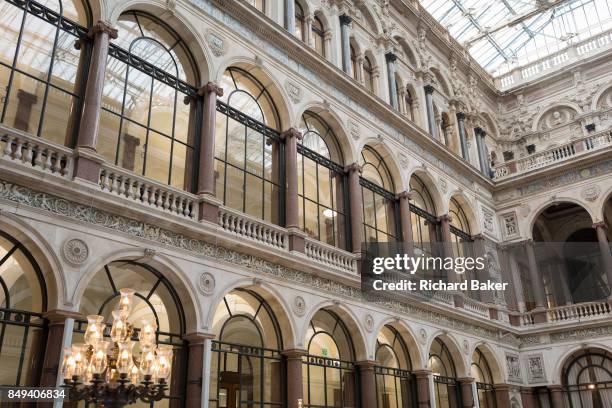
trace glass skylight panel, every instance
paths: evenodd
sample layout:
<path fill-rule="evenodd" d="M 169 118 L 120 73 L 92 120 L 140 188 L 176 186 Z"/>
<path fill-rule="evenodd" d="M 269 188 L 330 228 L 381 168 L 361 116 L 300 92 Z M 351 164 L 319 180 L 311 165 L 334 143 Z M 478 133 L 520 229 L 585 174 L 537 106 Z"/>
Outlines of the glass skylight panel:
<path fill-rule="evenodd" d="M 554 54 L 577 42 L 583 41 L 612 29 L 612 2 L 607 0 L 420 0 L 423 7 L 459 42 L 467 47 L 474 58 L 486 69 L 494 75 L 500 75 L 516 67 L 525 65 L 537 60 Z"/>

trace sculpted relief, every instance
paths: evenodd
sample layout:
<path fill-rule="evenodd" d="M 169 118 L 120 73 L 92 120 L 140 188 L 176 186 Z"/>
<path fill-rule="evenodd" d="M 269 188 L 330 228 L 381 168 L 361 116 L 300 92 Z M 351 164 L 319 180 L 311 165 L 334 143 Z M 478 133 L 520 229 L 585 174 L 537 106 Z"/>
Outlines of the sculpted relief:
<path fill-rule="evenodd" d="M 577 113 L 576 110 L 568 106 L 557 106 L 548 110 L 540 119 L 537 128 L 538 130 L 543 131 L 550 130 L 569 123 L 573 121 Z"/>

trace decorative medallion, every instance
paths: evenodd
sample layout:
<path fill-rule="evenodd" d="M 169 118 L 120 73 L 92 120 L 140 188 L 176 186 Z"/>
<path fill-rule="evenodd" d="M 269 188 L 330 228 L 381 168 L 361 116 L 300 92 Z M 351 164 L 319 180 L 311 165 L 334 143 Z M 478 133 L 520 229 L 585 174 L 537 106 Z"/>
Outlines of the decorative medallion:
<path fill-rule="evenodd" d="M 215 281 L 214 277 L 211 273 L 205 272 L 200 275 L 198 283 L 198 287 L 200 291 L 201 292 L 206 295 L 209 295 L 213 293 L 215 286 Z"/>
<path fill-rule="evenodd" d="M 225 42 L 223 38 L 215 32 L 211 31 L 208 31 L 206 36 L 208 44 L 213 54 L 217 57 L 219 57 L 225 54 L 226 50 L 225 46 Z"/>
<path fill-rule="evenodd" d="M 302 99 L 302 89 L 299 84 L 291 80 L 287 79 L 285 82 L 285 90 L 286 90 L 290 100 L 295 104 L 299 103 Z"/>
<path fill-rule="evenodd" d="M 293 312 L 298 316 L 302 316 L 305 314 L 306 308 L 306 303 L 303 297 L 299 296 L 294 297 L 293 306 Z"/>
<path fill-rule="evenodd" d="M 87 244 L 83 240 L 76 238 L 65 240 L 63 245 L 62 252 L 64 259 L 69 263 L 73 265 L 80 265 L 84 263 L 87 259 L 89 254 L 89 250 Z"/>
<path fill-rule="evenodd" d="M 601 188 L 597 185 L 594 185 L 590 186 L 584 187 L 581 193 L 582 198 L 586 200 L 586 201 L 593 202 L 598 198 L 601 193 Z"/>
<path fill-rule="evenodd" d="M 371 332 L 373 331 L 374 327 L 374 319 L 370 314 L 366 314 L 364 318 L 364 322 L 366 330 L 366 331 Z"/>

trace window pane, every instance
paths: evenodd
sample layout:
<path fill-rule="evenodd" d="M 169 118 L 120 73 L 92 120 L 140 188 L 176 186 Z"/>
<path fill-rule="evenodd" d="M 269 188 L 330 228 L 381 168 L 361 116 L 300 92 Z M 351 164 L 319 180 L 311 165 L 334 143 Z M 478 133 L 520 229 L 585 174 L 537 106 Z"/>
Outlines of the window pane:
<path fill-rule="evenodd" d="M 240 170 L 237 169 L 232 166 L 227 166 L 226 171 L 226 185 L 225 202 L 227 206 L 242 211 L 243 209 L 243 199 L 244 177 L 244 173 Z"/>
<path fill-rule="evenodd" d="M 319 202 L 320 204 L 331 208 L 332 204 L 331 189 L 330 170 L 323 166 L 317 166 L 319 174 L 318 180 L 319 184 Z"/>
<path fill-rule="evenodd" d="M 362 188 L 363 194 L 364 216 L 364 223 L 372 226 L 376 226 L 375 216 L 376 212 L 375 211 L 375 206 L 374 195 L 369 189 Z"/>
<path fill-rule="evenodd" d="M 51 83 L 60 88 L 71 93 L 75 91 L 75 83 L 79 70 L 85 70 L 79 63 L 80 57 L 80 51 L 74 48 L 75 37 L 67 32 L 60 30 L 59 33 L 57 46 L 53 61 L 53 65 Z M 87 75 L 83 71 L 80 75 Z"/>
<path fill-rule="evenodd" d="M 152 79 L 151 77 L 134 68 L 128 68 L 128 74 L 127 91 L 126 91 L 124 107 L 124 115 L 134 121 L 146 126 L 148 121 L 148 117 Z"/>
<path fill-rule="evenodd" d="M 111 163 L 115 163 L 120 123 L 120 117 L 103 109 L 101 111 L 100 126 L 97 144 L 97 152 L 102 155 L 105 159 Z"/>
<path fill-rule="evenodd" d="M 150 123 L 150 127 L 163 134 L 170 136 L 172 135 L 172 130 L 173 122 L 176 91 L 175 89 L 159 81 L 154 80 L 153 85 L 153 97 Z"/>
<path fill-rule="evenodd" d="M 33 15 L 27 14 L 17 60 L 17 68 L 34 76 L 42 80 L 46 80 L 49 72 L 55 37 L 57 28 L 51 24 Z"/>
<path fill-rule="evenodd" d="M 304 158 L 304 175 L 303 173 L 304 180 L 304 195 L 314 201 L 318 200 L 317 199 L 317 189 L 316 164 L 312 160 Z"/>
<path fill-rule="evenodd" d="M 45 88 L 45 84 L 19 73 L 15 72 L 13 77 L 8 104 L 8 108 L 3 122 L 8 125 L 27 132 L 36 134 L 38 129 Z"/>
<path fill-rule="evenodd" d="M 127 65 L 119 60 L 112 57 L 108 57 L 107 62 L 103 91 L 103 98 L 102 103 L 103 107 L 116 113 L 120 114 L 121 112 L 123 101 L 125 85 L 125 76 L 127 72 Z"/>
<path fill-rule="evenodd" d="M 12 5 L 7 2 L 3 2 L 0 6 L 0 27 L 2 27 L 2 41 L 0 45 L 0 62 L 4 63 L 8 65 L 12 65 L 14 57 L 23 16 L 23 11 Z"/>
<path fill-rule="evenodd" d="M 244 168 L 245 154 L 245 126 L 232 119 L 228 118 L 227 145 L 227 162 L 235 165 L 240 168 Z"/>
<path fill-rule="evenodd" d="M 72 135 L 67 135 L 67 132 L 74 130 L 70 125 L 73 109 L 76 109 L 76 99 L 71 95 L 49 86 L 41 136 L 47 139 L 62 145 L 70 145 Z"/>
<path fill-rule="evenodd" d="M 120 142 L 119 153 L 119 159 L 118 164 L 122 167 L 128 170 L 134 171 L 139 174 L 142 174 L 143 168 L 144 150 L 144 146 L 146 142 L 146 128 L 133 123 L 129 121 L 124 120 Z"/>
<path fill-rule="evenodd" d="M 189 133 L 191 104 L 184 102 L 186 95 L 177 92 L 176 107 L 175 126 L 174 135 L 175 139 L 187 144 L 194 145 L 195 129 L 192 129 L 192 134 Z M 195 123 L 195 117 L 191 120 Z"/>
<path fill-rule="evenodd" d="M 305 207 L 305 215 L 306 219 L 305 226 L 305 232 L 310 236 L 318 239 L 319 234 L 318 229 L 318 209 L 316 204 L 306 200 Z"/>
<path fill-rule="evenodd" d="M 335 212 L 329 208 L 321 206 L 319 208 L 320 230 L 320 240 L 327 243 L 331 245 L 335 245 L 334 238 L 334 220 L 336 216 Z"/>
<path fill-rule="evenodd" d="M 261 179 L 257 177 L 247 174 L 246 179 L 246 198 L 247 196 L 245 212 L 257 218 L 262 218 L 263 214 L 262 201 L 263 187 L 263 183 Z"/>
<path fill-rule="evenodd" d="M 193 149 L 186 146 L 180 143 L 176 142 L 173 144 L 172 163 L 171 185 L 175 187 L 189 191 L 191 190 L 191 181 L 194 170 L 193 167 Z"/>

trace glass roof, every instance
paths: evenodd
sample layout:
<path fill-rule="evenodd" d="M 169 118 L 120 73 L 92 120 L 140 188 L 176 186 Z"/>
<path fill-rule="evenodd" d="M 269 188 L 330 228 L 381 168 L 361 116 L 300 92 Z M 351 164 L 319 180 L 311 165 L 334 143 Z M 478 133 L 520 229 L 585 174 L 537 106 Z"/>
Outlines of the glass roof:
<path fill-rule="evenodd" d="M 608 0 L 419 0 L 423 7 L 462 44 L 468 48 L 472 56 L 487 70 L 495 76 L 503 74 L 515 67 L 522 66 L 561 50 L 574 43 L 582 41 L 612 29 L 612 1 Z"/>

